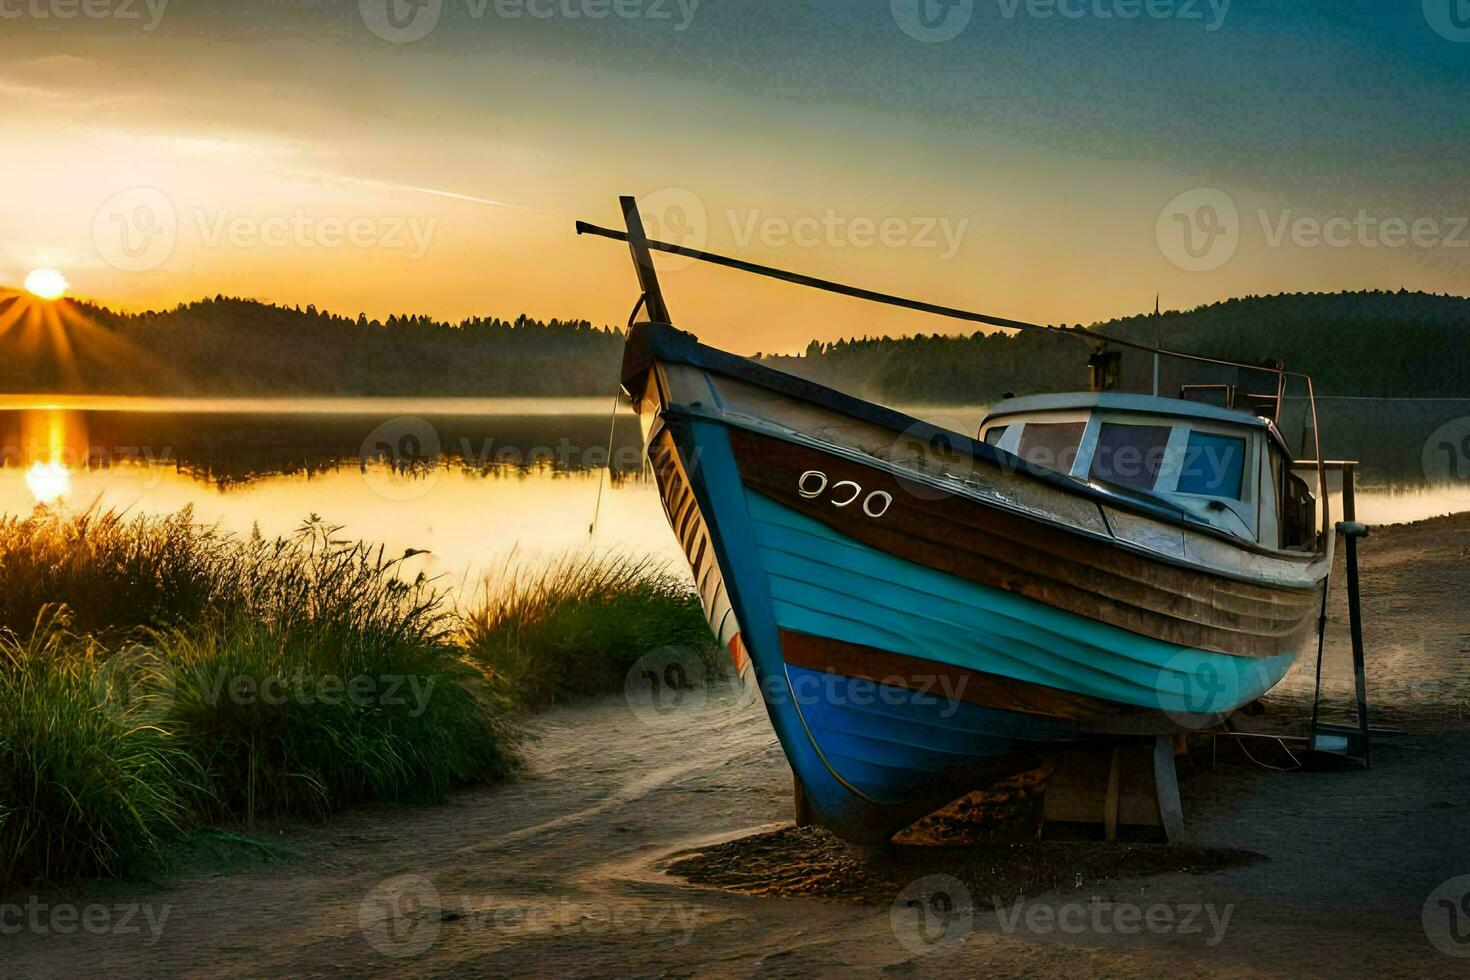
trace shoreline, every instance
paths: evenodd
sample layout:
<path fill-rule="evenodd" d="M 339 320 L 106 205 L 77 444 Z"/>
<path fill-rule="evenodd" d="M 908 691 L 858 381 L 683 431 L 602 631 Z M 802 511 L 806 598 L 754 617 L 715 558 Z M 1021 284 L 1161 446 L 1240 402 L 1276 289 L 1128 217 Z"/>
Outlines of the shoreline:
<path fill-rule="evenodd" d="M 1470 751 L 1470 733 L 1461 714 L 1470 619 L 1462 605 L 1470 580 L 1470 515 L 1377 529 L 1363 546 L 1363 588 L 1370 683 L 1389 692 L 1369 704 L 1378 717 L 1403 717 L 1403 734 L 1375 743 L 1374 769 L 1366 773 L 1271 773 L 1225 752 L 1213 768 L 1198 758 L 1180 775 L 1190 846 L 1253 851 L 1263 859 L 1195 873 L 1169 868 L 1147 876 L 1063 860 L 1029 888 L 1019 917 L 1000 888 L 973 887 L 976 911 L 957 933 L 915 931 L 887 905 L 830 898 L 754 896 L 690 883 L 662 870 L 682 852 L 790 826 L 790 778 L 763 713 L 720 691 L 670 724 L 650 724 L 616 695 L 533 716 L 524 778 L 500 786 L 456 792 L 439 807 L 356 807 L 324 825 L 283 823 L 262 853 L 154 882 L 97 883 L 39 893 L 45 901 L 171 908 L 161 935 L 36 931 L 0 937 L 8 967 L 21 977 L 97 971 L 225 977 L 280 972 L 326 975 L 387 972 L 422 975 L 469 971 L 514 976 L 551 972 L 720 973 L 1057 973 L 1082 976 L 1325 976 L 1373 970 L 1390 977 L 1453 971 L 1456 962 L 1432 943 L 1423 924 L 1434 890 L 1470 871 L 1470 775 L 1457 761 Z M 1187 908 L 1212 906 L 1224 932 L 1171 929 L 1065 928 L 1083 910 L 1099 907 L 1171 911 L 1178 926 Z M 1435 667 L 1450 699 L 1441 703 L 1396 703 L 1391 672 Z M 1273 700 L 1253 724 L 1300 724 L 1301 700 Z M 772 874 L 812 874 L 813 863 L 776 850 Z M 1444 650 L 1410 636 L 1426 624 L 1434 637 L 1455 641 Z M 1345 638 L 1328 645 L 1329 664 L 1344 662 Z M 1335 598 L 1330 630 L 1345 633 Z"/>

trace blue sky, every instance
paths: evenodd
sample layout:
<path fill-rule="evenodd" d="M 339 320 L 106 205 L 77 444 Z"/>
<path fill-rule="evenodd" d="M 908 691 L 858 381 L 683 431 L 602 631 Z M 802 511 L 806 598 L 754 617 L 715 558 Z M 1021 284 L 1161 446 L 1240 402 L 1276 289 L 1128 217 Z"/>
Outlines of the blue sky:
<path fill-rule="evenodd" d="M 1156 291 L 1174 308 L 1255 292 L 1402 287 L 1464 293 L 1470 284 L 1470 235 L 1455 230 L 1470 208 L 1464 148 L 1470 69 L 1470 1 L 1416 2 L 1209 0 L 957 0 L 948 8 L 932 0 L 443 0 L 425 36 L 397 43 L 373 31 L 373 0 L 335 2 L 130 0 L 140 17 L 55 17 L 57 0 L 0 0 L 0 137 L 21 151 L 0 158 L 7 207 L 0 214 L 0 282 L 14 282 L 38 264 L 64 268 L 77 290 L 123 306 L 163 305 L 218 290 L 355 312 L 514 313 L 620 321 L 632 289 L 621 250 L 569 236 L 570 219 L 615 220 L 614 194 L 637 192 L 702 245 L 821 274 L 1045 322 L 1088 322 L 1148 307 Z M 845 334 L 964 328 L 698 269 L 670 269 L 671 304 L 690 327 L 732 345 L 778 349 Z M 120 199 L 134 216 L 138 187 L 163 196 L 178 233 L 156 263 L 119 262 L 105 238 Z M 275 243 L 219 229 L 263 226 L 304 212 L 307 221 L 375 222 L 376 236 L 346 248 L 311 229 Z M 395 24 L 423 25 L 433 8 L 403 5 Z M 920 1 L 936 29 L 923 41 L 912 30 Z M 389 233 L 397 222 L 421 231 L 418 241 Z M 1173 234 L 1197 236 L 1183 253 Z"/>

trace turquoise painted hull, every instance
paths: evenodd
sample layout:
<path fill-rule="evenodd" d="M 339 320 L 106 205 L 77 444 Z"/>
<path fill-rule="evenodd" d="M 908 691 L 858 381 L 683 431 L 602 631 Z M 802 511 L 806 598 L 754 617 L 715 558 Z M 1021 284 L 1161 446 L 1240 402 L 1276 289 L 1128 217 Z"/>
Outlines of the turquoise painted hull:
<path fill-rule="evenodd" d="M 664 418 L 677 443 L 715 554 L 720 576 L 772 722 L 816 821 L 853 840 L 885 839 L 901 827 L 988 779 L 1027 767 L 1035 757 L 1089 733 L 1065 718 L 975 703 L 962 692 L 937 686 L 922 690 L 787 663 L 782 637 L 794 635 L 914 658 L 940 665 L 1118 705 L 1120 712 L 1143 709 L 1181 719 L 1183 724 L 1231 710 L 1265 692 L 1283 677 L 1294 657 L 1245 658 L 1175 646 L 1046 605 L 1035 600 L 922 566 L 858 542 L 743 486 L 724 424 L 670 415 Z"/>

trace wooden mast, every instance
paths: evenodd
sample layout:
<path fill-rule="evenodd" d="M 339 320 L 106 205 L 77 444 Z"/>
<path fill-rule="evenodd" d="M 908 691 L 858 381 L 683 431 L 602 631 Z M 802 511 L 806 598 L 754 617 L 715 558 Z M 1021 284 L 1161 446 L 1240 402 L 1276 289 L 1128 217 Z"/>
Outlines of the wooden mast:
<path fill-rule="evenodd" d="M 630 195 L 619 197 L 627 230 L 627 240 L 634 263 L 649 320 L 660 323 L 671 324 L 671 319 L 661 291 L 644 227 L 635 197 Z"/>

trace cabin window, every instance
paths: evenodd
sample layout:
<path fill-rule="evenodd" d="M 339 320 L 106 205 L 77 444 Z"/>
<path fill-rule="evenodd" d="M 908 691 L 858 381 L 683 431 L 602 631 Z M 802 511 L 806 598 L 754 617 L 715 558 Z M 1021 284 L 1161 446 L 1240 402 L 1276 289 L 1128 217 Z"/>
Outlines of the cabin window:
<path fill-rule="evenodd" d="M 1009 427 L 1005 425 L 1000 426 L 994 426 L 987 430 L 984 436 L 984 440 L 988 445 L 997 446 L 1000 442 Z"/>
<path fill-rule="evenodd" d="M 1245 466 L 1246 439 L 1191 430 L 1177 484 L 1177 492 L 1241 500 Z"/>
<path fill-rule="evenodd" d="M 1137 425 L 1105 422 L 1100 425 L 1089 476 L 1094 479 L 1121 486 L 1151 490 L 1157 478 L 1171 431 L 1170 426 Z"/>
<path fill-rule="evenodd" d="M 1062 473 L 1069 473 L 1076 459 L 1079 446 L 1086 426 L 1086 422 L 1048 423 L 1027 422 L 1022 429 L 1018 454 L 1023 459 L 1036 466 Z"/>

